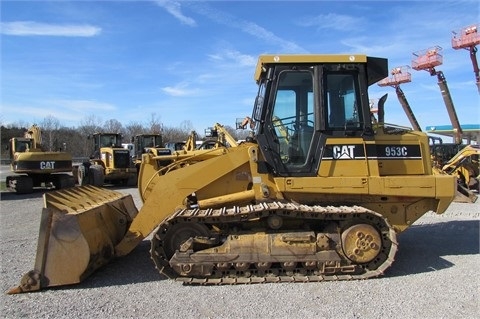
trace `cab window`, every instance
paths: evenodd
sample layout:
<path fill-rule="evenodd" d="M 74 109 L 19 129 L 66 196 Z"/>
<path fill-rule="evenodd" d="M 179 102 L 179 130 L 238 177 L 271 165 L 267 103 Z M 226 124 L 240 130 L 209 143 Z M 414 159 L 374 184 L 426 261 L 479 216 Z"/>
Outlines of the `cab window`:
<path fill-rule="evenodd" d="M 350 129 L 361 128 L 361 124 L 359 111 L 357 99 L 357 91 L 355 85 L 355 77 L 351 74 L 327 74 L 326 79 L 327 87 L 325 99 L 327 107 L 326 107 L 328 128 L 333 129 Z"/>
<path fill-rule="evenodd" d="M 294 71 L 288 70 L 280 73 L 273 109 L 271 120 L 273 129 L 279 144 L 279 151 L 281 159 L 284 164 L 301 165 L 305 163 L 312 139 L 314 127 L 313 77 L 311 72 L 307 71 Z"/>

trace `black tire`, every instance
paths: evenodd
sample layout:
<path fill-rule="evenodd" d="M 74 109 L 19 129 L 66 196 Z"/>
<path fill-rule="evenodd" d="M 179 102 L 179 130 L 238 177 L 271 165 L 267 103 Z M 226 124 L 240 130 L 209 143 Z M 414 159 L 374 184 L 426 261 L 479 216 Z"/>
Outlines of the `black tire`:
<path fill-rule="evenodd" d="M 127 181 L 126 185 L 130 187 L 132 187 L 137 186 L 138 178 L 137 174 L 133 174 L 132 175 L 131 174 L 127 180 Z"/>
<path fill-rule="evenodd" d="M 104 184 L 105 178 L 103 168 L 101 165 L 91 165 L 89 169 L 90 183 L 91 185 L 96 186 L 103 186 Z"/>
<path fill-rule="evenodd" d="M 84 165 L 80 165 L 78 168 L 78 175 L 77 173 L 78 180 L 78 184 L 81 186 L 89 185 L 90 183 L 90 177 L 87 173 L 87 170 L 85 166 Z"/>
<path fill-rule="evenodd" d="M 75 165 L 72 168 L 72 173 L 74 180 L 74 184 L 78 184 L 78 170 L 79 166 Z"/>
<path fill-rule="evenodd" d="M 54 174 L 53 183 L 54 185 L 57 190 L 72 187 L 76 186 L 75 185 L 74 177 L 70 175 L 64 174 L 56 174 L 55 176 Z"/>
<path fill-rule="evenodd" d="M 33 192 L 33 180 L 31 177 L 27 176 L 19 176 L 15 178 L 16 182 L 15 189 L 17 194 L 28 194 Z"/>
<path fill-rule="evenodd" d="M 41 187 L 42 185 L 42 177 L 41 179 L 38 175 L 34 177 L 30 176 L 31 180 L 32 178 L 33 187 Z"/>

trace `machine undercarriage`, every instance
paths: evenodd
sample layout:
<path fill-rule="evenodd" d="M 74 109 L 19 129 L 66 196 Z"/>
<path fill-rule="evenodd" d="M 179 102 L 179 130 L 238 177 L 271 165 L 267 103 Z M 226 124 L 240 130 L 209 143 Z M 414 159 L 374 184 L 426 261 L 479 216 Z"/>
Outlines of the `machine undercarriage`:
<path fill-rule="evenodd" d="M 152 240 L 151 256 L 158 270 L 168 277 L 192 284 L 224 284 L 268 282 L 363 279 L 380 275 L 388 268 L 393 261 L 397 248 L 396 233 L 380 214 L 359 206 L 309 206 L 286 202 L 271 202 L 232 208 L 180 210 L 160 225 Z"/>

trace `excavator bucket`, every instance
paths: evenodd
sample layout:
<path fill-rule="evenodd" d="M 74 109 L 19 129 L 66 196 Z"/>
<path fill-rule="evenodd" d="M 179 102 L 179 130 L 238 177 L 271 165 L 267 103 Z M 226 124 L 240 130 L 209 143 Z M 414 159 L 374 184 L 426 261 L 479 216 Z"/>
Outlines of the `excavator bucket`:
<path fill-rule="evenodd" d="M 51 192 L 44 194 L 44 206 L 41 218 L 36 257 L 34 269 L 24 275 L 19 286 L 12 289 L 6 293 L 12 294 L 40 290 L 41 288 L 79 283 L 97 269 L 109 262 L 115 255 L 114 248 L 123 238 L 131 222 L 138 212 L 134 204 L 132 196 L 109 190 L 92 186 L 83 186 Z"/>

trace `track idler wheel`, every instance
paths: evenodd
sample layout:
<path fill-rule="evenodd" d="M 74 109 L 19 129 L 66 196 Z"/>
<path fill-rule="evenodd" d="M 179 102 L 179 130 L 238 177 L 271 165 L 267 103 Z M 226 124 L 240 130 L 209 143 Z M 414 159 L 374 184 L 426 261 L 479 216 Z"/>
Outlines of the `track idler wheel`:
<path fill-rule="evenodd" d="M 181 249 L 183 243 L 189 244 L 187 242 L 190 238 L 200 237 L 209 238 L 210 232 L 206 226 L 202 224 L 195 223 L 189 222 L 181 222 L 172 226 L 168 231 L 165 236 L 163 245 L 164 245 L 166 255 L 169 260 L 173 256 L 175 251 Z M 190 244 L 194 244 L 193 240 Z"/>
<path fill-rule="evenodd" d="M 343 250 L 347 258 L 356 263 L 362 264 L 367 263 L 375 259 L 379 253 L 382 246 L 382 239 L 380 234 L 375 227 L 367 224 L 357 224 L 346 229 L 342 234 L 342 244 Z"/>

